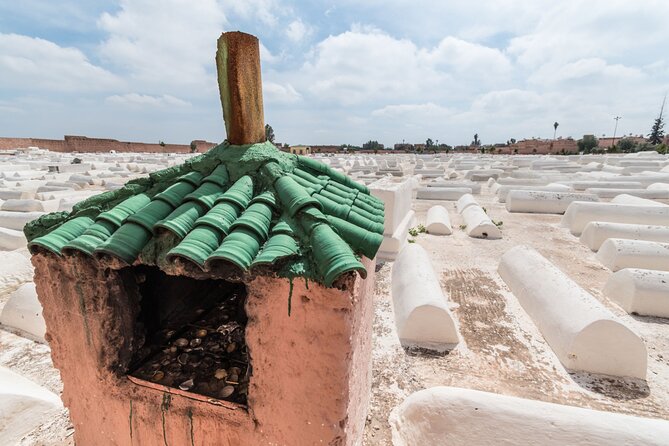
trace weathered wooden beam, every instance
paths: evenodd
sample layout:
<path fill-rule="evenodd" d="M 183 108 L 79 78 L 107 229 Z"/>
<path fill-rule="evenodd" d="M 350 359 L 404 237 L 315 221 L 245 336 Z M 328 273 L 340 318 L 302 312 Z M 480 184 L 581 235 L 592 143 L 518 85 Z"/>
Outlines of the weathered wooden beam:
<path fill-rule="evenodd" d="M 255 36 L 240 32 L 226 32 L 221 35 L 217 43 L 216 61 L 219 89 L 228 140 L 230 144 L 236 145 L 251 144 L 265 141 L 265 135 L 263 105 L 259 42 Z"/>

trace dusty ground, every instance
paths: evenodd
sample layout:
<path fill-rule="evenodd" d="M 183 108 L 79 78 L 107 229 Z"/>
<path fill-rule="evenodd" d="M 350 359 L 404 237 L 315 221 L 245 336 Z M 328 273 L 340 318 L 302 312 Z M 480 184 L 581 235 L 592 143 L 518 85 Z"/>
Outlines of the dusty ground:
<path fill-rule="evenodd" d="M 462 222 L 452 202 L 446 202 L 455 232 L 450 236 L 419 235 L 415 240 L 428 250 L 459 325 L 462 341 L 450 354 L 440 356 L 403 351 L 396 336 L 390 292 L 391 262 L 378 265 L 375 305 L 372 400 L 363 445 L 390 445 L 390 431 L 387 419 L 391 410 L 412 392 L 429 387 L 443 385 L 463 387 L 540 400 L 649 417 L 669 419 L 669 320 L 630 316 L 602 296 L 601 290 L 610 272 L 600 265 L 593 253 L 559 224 L 560 215 L 508 214 L 502 204 L 493 202 L 484 186 L 483 195 L 476 197 L 494 219 L 503 221 L 503 240 L 481 240 L 469 238 L 459 227 Z M 646 341 L 649 357 L 647 382 L 570 374 L 563 368 L 530 319 L 496 273 L 498 263 L 504 251 L 518 244 L 526 244 L 538 250 L 620 317 Z M 57 393 L 62 389 L 58 372 L 52 368 L 47 347 L 0 330 L 0 363 Z M 71 429 L 65 409 L 61 415 L 28 437 L 23 445 L 73 445 Z M 415 201 L 418 221 L 424 223 L 426 210 L 437 202 Z"/>
<path fill-rule="evenodd" d="M 420 235 L 414 239 L 429 252 L 445 293 L 451 304 L 462 338 L 460 345 L 449 354 L 440 356 L 406 351 L 399 345 L 395 329 L 390 289 L 391 262 L 379 266 L 375 297 L 373 391 L 363 445 L 390 445 L 390 428 L 387 421 L 390 411 L 413 391 L 440 385 L 462 387 L 563 404 L 669 420 L 669 319 L 630 316 L 602 296 L 601 290 L 610 272 L 599 263 L 591 251 L 559 224 L 562 216 L 508 213 L 502 204 L 495 202 L 484 185 L 481 195 L 475 197 L 495 221 L 502 221 L 502 240 L 482 240 L 470 238 L 459 227 L 463 222 L 455 209 L 454 202 L 441 202 L 448 209 L 454 230 L 451 236 Z M 529 245 L 544 255 L 628 324 L 646 342 L 649 357 L 647 382 L 567 373 L 530 319 L 496 272 L 502 254 L 517 244 Z M 426 210 L 438 202 L 419 200 L 413 203 L 419 223 L 424 223 Z"/>

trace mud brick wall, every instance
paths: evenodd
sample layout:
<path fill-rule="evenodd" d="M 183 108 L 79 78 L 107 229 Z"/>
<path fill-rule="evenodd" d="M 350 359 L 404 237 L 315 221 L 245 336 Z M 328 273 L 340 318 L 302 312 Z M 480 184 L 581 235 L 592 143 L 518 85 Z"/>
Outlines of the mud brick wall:
<path fill-rule="evenodd" d="M 113 139 L 91 138 L 83 136 L 76 136 L 66 135 L 63 140 L 46 139 L 36 138 L 10 138 L 0 137 L 0 150 L 7 150 L 20 148 L 35 147 L 57 152 L 107 153 L 113 150 L 117 152 L 152 153 L 191 153 L 191 148 L 190 144 L 167 144 L 163 145 L 156 143 L 126 142 L 120 141 Z M 195 140 L 196 152 L 202 153 L 217 145 L 214 143 L 202 140 Z"/>

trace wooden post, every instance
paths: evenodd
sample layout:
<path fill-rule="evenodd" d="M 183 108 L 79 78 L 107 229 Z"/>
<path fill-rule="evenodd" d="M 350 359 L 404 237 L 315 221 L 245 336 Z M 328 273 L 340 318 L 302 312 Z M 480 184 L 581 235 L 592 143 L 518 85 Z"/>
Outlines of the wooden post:
<path fill-rule="evenodd" d="M 265 136 L 259 42 L 255 36 L 240 32 L 226 32 L 221 35 L 217 42 L 216 62 L 219 88 L 227 135 L 228 143 L 235 145 L 251 144 L 265 142 Z"/>

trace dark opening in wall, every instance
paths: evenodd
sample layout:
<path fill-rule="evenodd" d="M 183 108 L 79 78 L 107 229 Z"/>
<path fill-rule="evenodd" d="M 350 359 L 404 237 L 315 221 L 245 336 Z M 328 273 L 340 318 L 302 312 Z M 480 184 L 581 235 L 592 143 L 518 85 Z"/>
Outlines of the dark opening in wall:
<path fill-rule="evenodd" d="M 129 375 L 147 381 L 185 391 L 246 405 L 249 376 L 251 372 L 250 361 L 244 337 L 247 320 L 244 308 L 246 289 L 243 284 L 227 282 L 222 280 L 198 280 L 183 276 L 169 276 L 156 267 L 139 266 L 130 268 L 139 289 L 139 315 L 134 328 L 137 348 L 134 352 L 129 369 Z"/>

